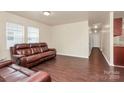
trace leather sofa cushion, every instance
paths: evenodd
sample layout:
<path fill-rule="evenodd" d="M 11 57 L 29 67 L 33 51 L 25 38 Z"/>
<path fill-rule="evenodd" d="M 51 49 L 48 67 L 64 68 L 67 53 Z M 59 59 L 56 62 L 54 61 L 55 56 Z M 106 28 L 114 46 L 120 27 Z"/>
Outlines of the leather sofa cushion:
<path fill-rule="evenodd" d="M 31 48 L 36 47 L 40 47 L 42 45 L 39 43 L 31 43 L 30 46 Z"/>
<path fill-rule="evenodd" d="M 14 82 L 22 80 L 26 78 L 28 78 L 28 76 L 27 76 L 23 73 L 20 72 L 20 71 L 16 71 L 12 73 L 7 75 L 5 78 L 5 79 L 8 83 L 8 81 Z"/>
<path fill-rule="evenodd" d="M 40 47 L 43 47 L 48 45 L 45 43 L 40 43 Z"/>
<path fill-rule="evenodd" d="M 36 54 L 44 51 L 39 47 L 34 47 L 36 48 L 31 48 L 32 52 L 32 54 Z"/>
<path fill-rule="evenodd" d="M 29 77 L 26 81 L 30 82 L 35 81 L 36 82 L 40 81 L 44 82 L 48 80 L 51 81 L 51 79 L 48 73 L 47 73 L 43 71 L 40 71 L 38 72 L 30 77 L 30 79 Z"/>
<path fill-rule="evenodd" d="M 3 76 L 3 78 L 7 76 L 7 75 L 12 73 L 16 71 L 16 70 L 13 69 L 9 67 L 5 67 L 0 69 L 0 74 L 2 78 Z"/>
<path fill-rule="evenodd" d="M 18 55 L 23 55 L 28 56 L 32 54 L 32 52 L 30 48 L 28 49 L 20 49 L 16 51 Z"/>
<path fill-rule="evenodd" d="M 0 70 L 0 76 L 6 80 L 7 81 L 12 81 L 12 82 L 23 79 L 29 77 L 24 74 L 10 67 L 6 67 L 1 69 Z"/>
<path fill-rule="evenodd" d="M 27 63 L 31 63 L 40 59 L 41 58 L 40 54 L 34 54 L 36 55 L 31 55 L 26 57 L 26 59 Z"/>
<path fill-rule="evenodd" d="M 27 78 L 32 75 L 36 73 L 35 72 L 26 68 L 18 66 L 19 65 L 13 64 L 11 65 L 10 65 L 6 67 L 0 69 L 0 82 L 4 82 L 6 79 L 6 83 L 8 81 L 13 81 L 11 82 L 18 81 L 22 80 L 26 78 Z"/>
<path fill-rule="evenodd" d="M 26 59 L 27 63 L 31 63 L 40 59 L 44 57 L 51 56 L 49 55 L 54 55 L 55 53 L 55 51 L 49 51 L 45 52 L 33 55 L 27 56 Z"/>
<path fill-rule="evenodd" d="M 44 52 L 48 51 L 48 47 L 47 46 L 43 46 L 45 47 L 42 47 L 43 52 Z"/>
<path fill-rule="evenodd" d="M 30 45 L 28 44 L 19 44 L 15 45 L 16 50 L 17 49 L 21 49 L 30 48 Z"/>
<path fill-rule="evenodd" d="M 35 72 L 31 70 L 24 67 L 19 66 L 15 64 L 11 64 L 13 65 L 10 65 L 10 67 L 25 74 L 28 76 L 30 76 L 34 74 Z"/>
<path fill-rule="evenodd" d="M 41 48 L 40 46 L 40 51 L 43 52 L 42 46 Z"/>
<path fill-rule="evenodd" d="M 55 53 L 55 51 L 46 51 L 48 52 L 44 52 L 40 54 L 42 57 L 51 56 L 49 55 L 54 55 Z"/>

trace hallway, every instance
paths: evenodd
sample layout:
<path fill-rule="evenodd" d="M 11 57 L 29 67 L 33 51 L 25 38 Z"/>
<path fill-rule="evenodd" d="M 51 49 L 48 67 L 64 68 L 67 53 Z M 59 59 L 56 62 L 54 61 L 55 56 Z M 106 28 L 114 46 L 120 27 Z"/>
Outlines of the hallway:
<path fill-rule="evenodd" d="M 102 54 L 102 53 L 99 48 L 93 48 L 90 56 L 89 59 L 91 65 L 90 66 L 90 70 L 91 68 L 94 72 L 94 76 L 95 75 L 97 79 L 98 77 L 98 81 L 124 81 L 124 68 L 121 68 L 109 66 L 104 57 Z"/>

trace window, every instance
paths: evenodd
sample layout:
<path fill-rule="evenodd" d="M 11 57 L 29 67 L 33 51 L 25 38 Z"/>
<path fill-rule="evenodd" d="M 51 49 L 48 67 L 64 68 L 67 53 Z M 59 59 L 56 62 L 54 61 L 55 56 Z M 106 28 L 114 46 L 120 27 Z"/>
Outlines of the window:
<path fill-rule="evenodd" d="M 6 23 L 6 35 L 7 45 L 7 49 L 8 49 L 12 46 L 19 43 L 23 43 L 24 41 L 24 26 L 18 24 L 12 23 Z"/>
<path fill-rule="evenodd" d="M 34 43 L 39 42 L 39 29 L 34 27 L 28 27 L 28 43 Z"/>

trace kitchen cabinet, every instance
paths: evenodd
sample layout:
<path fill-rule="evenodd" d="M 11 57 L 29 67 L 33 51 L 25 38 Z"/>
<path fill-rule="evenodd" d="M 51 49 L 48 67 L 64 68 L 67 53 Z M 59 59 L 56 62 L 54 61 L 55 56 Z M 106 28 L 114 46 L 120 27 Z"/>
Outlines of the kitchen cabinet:
<path fill-rule="evenodd" d="M 114 65 L 117 65 L 124 66 L 124 46 L 115 46 L 114 49 Z"/>
<path fill-rule="evenodd" d="M 114 21 L 114 36 L 120 36 L 122 33 L 122 18 L 115 18 Z"/>

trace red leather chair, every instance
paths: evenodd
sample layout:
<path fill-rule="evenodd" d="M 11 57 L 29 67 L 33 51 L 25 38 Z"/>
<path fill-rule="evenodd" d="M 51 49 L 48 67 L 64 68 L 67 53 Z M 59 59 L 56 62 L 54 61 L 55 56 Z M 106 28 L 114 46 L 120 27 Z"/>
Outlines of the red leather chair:
<path fill-rule="evenodd" d="M 36 72 L 31 70 L 27 68 L 22 67 L 15 64 L 11 64 L 13 63 L 10 61 L 6 61 L 4 62 L 0 62 L 0 82 L 49 82 L 51 81 L 51 77 L 50 76 L 47 72 L 41 71 Z"/>

